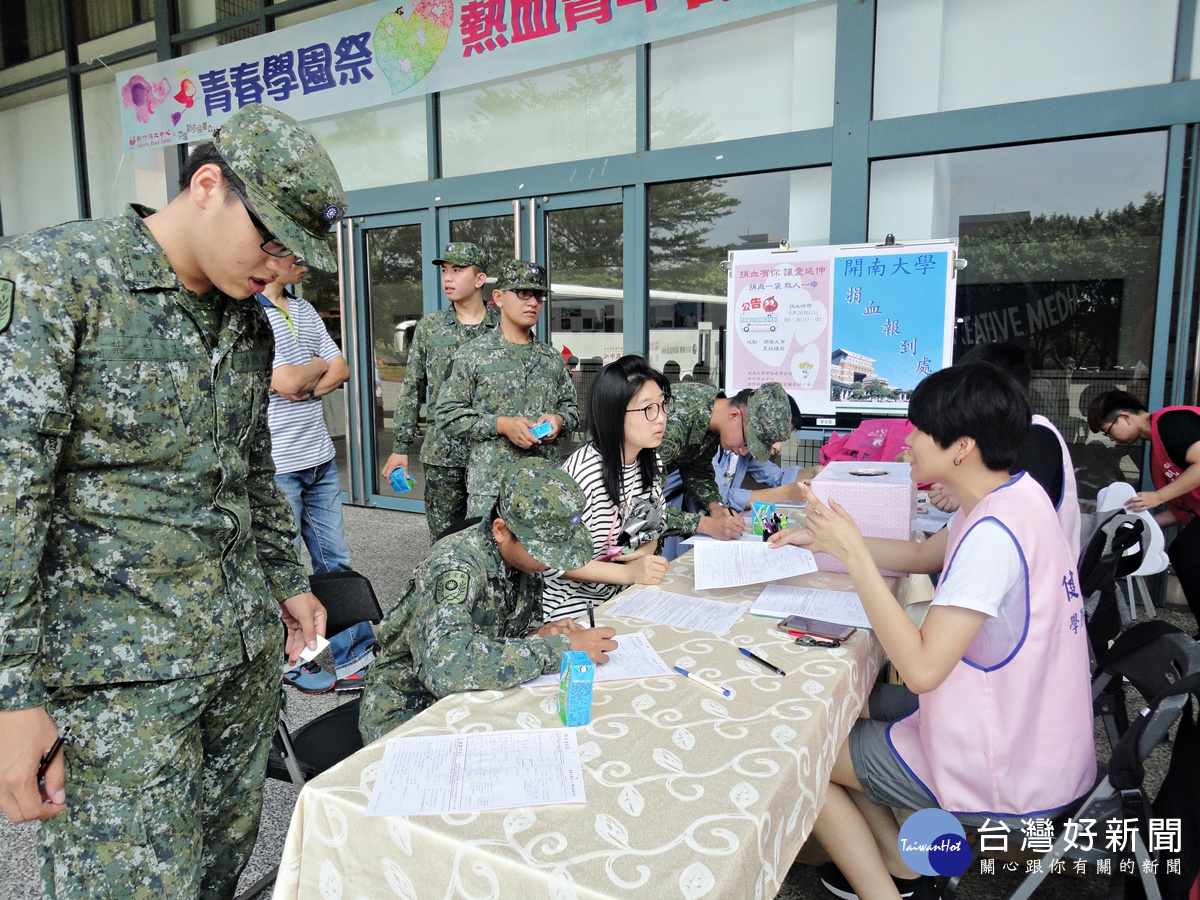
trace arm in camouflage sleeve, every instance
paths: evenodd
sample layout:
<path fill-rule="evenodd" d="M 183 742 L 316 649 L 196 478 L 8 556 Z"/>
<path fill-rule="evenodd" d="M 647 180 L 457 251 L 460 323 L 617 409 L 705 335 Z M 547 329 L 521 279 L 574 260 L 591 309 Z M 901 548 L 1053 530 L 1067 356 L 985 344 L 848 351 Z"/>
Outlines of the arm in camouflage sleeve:
<path fill-rule="evenodd" d="M 678 507 L 668 504 L 666 508 L 666 526 L 662 536 L 677 536 L 681 537 L 690 536 L 698 532 L 702 514 L 686 512 Z"/>
<path fill-rule="evenodd" d="M 310 590 L 307 574 L 299 561 L 294 542 L 298 525 L 285 495 L 274 478 L 275 469 L 271 451 L 270 432 L 265 408 L 251 442 L 247 486 L 255 542 L 272 601 L 279 603 Z"/>
<path fill-rule="evenodd" d="M 454 571 L 435 576 L 433 596 L 428 601 L 423 599 L 404 632 L 419 677 L 428 690 L 439 698 L 467 690 L 503 690 L 559 667 L 562 651 L 571 649 L 570 639 L 563 636 L 497 638 L 482 632 L 473 619 L 472 593 L 477 603 L 487 604 L 487 585 L 476 577 L 467 582 L 468 573 Z"/>
<path fill-rule="evenodd" d="M 61 276 L 38 271 L 36 262 L 0 248 L 0 314 L 8 307 L 11 321 L 0 315 L 0 370 L 0 480 L 0 709 L 19 709 L 41 705 L 47 694 L 35 670 L 43 623 L 41 606 L 31 597 L 49 525 L 56 471 L 71 422 L 70 394 L 77 333 L 76 311 L 68 305 L 78 294 Z"/>
<path fill-rule="evenodd" d="M 472 353 L 464 352 L 470 345 L 465 345 L 454 354 L 450 373 L 443 383 L 438 396 L 434 415 L 443 433 L 453 436 L 466 438 L 472 441 L 497 439 L 496 415 L 484 414 L 474 406 L 476 387 L 475 359 Z"/>
<path fill-rule="evenodd" d="M 711 503 L 721 503 L 722 499 L 716 484 L 711 460 L 715 450 L 706 439 L 701 446 L 707 448 L 679 466 L 679 471 L 685 488 L 700 510 L 707 510 Z"/>
<path fill-rule="evenodd" d="M 559 357 L 560 380 L 559 389 L 559 400 L 553 412 L 563 418 L 561 433 L 569 433 L 575 430 L 579 422 L 578 401 L 575 385 L 569 371 Z"/>
<path fill-rule="evenodd" d="M 426 319 L 422 319 L 415 327 L 407 361 L 404 378 L 401 385 L 394 413 L 394 440 L 393 453 L 407 455 L 415 437 L 419 414 L 420 403 L 424 400 L 428 405 L 428 418 L 432 420 L 433 406 L 437 398 L 427 397 L 428 379 L 426 369 L 426 328 L 422 327 Z"/>

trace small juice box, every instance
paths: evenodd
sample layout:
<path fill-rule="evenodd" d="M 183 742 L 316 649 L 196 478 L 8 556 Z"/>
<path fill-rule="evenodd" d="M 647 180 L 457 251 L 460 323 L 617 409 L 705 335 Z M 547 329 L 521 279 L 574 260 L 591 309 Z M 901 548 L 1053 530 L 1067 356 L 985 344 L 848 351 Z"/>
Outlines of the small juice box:
<path fill-rule="evenodd" d="M 559 716 L 565 726 L 587 725 L 590 721 L 591 703 L 594 678 L 594 665 L 585 651 L 564 651 L 562 655 L 562 664 L 559 689 Z"/>
<path fill-rule="evenodd" d="M 764 521 L 770 519 L 775 512 L 776 508 L 776 504 L 771 502 L 760 502 L 754 501 L 751 506 L 752 522 L 752 533 L 759 536 L 763 535 L 763 525 Z"/>
<path fill-rule="evenodd" d="M 416 482 L 408 475 L 402 466 L 393 471 L 389 478 L 390 485 L 395 493 L 399 494 L 409 492 Z"/>
<path fill-rule="evenodd" d="M 552 430 L 551 422 L 543 421 L 533 426 L 530 430 L 532 435 L 539 440 L 549 436 Z"/>

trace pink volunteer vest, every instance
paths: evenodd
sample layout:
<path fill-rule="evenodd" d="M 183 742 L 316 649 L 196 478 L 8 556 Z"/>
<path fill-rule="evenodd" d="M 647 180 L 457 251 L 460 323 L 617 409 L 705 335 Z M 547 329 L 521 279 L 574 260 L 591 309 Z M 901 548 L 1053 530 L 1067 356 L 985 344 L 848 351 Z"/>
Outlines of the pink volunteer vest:
<path fill-rule="evenodd" d="M 1071 558 L 1074 563 L 1080 557 L 1081 527 L 1081 519 L 1075 475 L 1070 453 L 1062 435 L 1049 419 L 1041 415 L 1033 415 L 1031 421 L 1033 425 L 1041 425 L 1051 430 L 1056 437 L 1061 447 L 1063 462 L 1063 496 L 1056 510 L 1060 525 L 1067 539 L 1072 554 Z"/>
<path fill-rule="evenodd" d="M 1176 411 L 1189 411 L 1200 415 L 1200 408 L 1183 406 L 1164 408 L 1151 415 L 1151 477 L 1156 490 L 1177 479 L 1182 472 L 1171 459 L 1162 444 L 1158 430 L 1158 419 L 1164 413 Z M 1195 515 L 1200 514 L 1200 488 L 1168 502 L 1168 506 L 1182 525 L 1187 525 Z"/>
<path fill-rule="evenodd" d="M 1021 555 L 1026 575 L 1025 598 L 986 622 L 963 657 L 939 687 L 921 695 L 918 710 L 889 726 L 889 741 L 903 762 L 947 812 L 997 815 L 1024 815 L 1054 810 L 1069 803 L 1092 787 L 1096 770 L 1088 651 L 1084 621 L 1084 608 L 1068 547 L 1047 495 L 1031 477 L 1022 473 L 981 501 L 967 518 L 960 510 L 950 521 L 945 573 L 951 572 L 958 544 L 973 527 L 985 519 L 995 520 L 1010 533 Z"/>

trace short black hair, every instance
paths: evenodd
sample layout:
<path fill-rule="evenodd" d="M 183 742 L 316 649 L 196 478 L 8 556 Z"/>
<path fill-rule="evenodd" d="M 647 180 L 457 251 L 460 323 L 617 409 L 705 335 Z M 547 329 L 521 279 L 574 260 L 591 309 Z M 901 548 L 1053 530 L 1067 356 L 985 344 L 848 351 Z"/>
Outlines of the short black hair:
<path fill-rule="evenodd" d="M 1119 414 L 1123 412 L 1133 414 L 1146 412 L 1147 408 L 1139 398 L 1125 391 L 1119 390 L 1112 390 L 1099 395 L 1088 405 L 1087 420 L 1090 430 L 1095 433 L 1102 431 L 1104 426 L 1114 421 Z"/>
<path fill-rule="evenodd" d="M 977 442 L 985 466 L 992 471 L 1009 471 L 1030 428 L 1031 412 L 1027 395 L 1010 375 L 988 363 L 977 362 L 956 365 L 931 374 L 921 381 L 913 391 L 909 404 L 908 417 L 915 427 L 928 434 L 944 449 L 960 438 L 971 437 Z"/>
<path fill-rule="evenodd" d="M 237 190 L 244 192 L 245 186 L 242 180 L 219 154 L 216 150 L 213 141 L 206 141 L 195 146 L 189 154 L 180 172 L 179 185 L 180 192 L 186 191 L 189 187 L 192 179 L 201 167 L 208 164 L 214 164 L 218 166 L 225 181 Z M 226 202 L 231 202 L 235 199 L 230 192 L 226 191 Z"/>
<path fill-rule="evenodd" d="M 966 352 L 956 364 L 981 362 L 991 364 L 1011 375 L 1024 390 L 1028 392 L 1032 379 L 1032 366 L 1029 359 L 1029 353 L 1026 348 L 1011 342 L 995 342 L 976 345 Z"/>

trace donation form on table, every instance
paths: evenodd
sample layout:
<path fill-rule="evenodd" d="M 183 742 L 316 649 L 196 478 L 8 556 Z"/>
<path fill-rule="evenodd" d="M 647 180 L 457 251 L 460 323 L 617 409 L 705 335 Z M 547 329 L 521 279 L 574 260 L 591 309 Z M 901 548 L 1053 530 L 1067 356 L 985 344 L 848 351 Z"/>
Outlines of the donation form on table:
<path fill-rule="evenodd" d="M 663 661 L 643 634 L 635 632 L 615 635 L 618 647 L 608 652 L 609 658 L 608 662 L 597 665 L 594 670 L 594 682 L 626 680 L 657 676 L 675 676 L 676 672 Z M 559 685 L 560 673 L 544 673 L 523 683 L 522 687 L 530 688 Z"/>
<path fill-rule="evenodd" d="M 852 592 L 815 589 L 773 584 L 765 587 L 750 609 L 752 615 L 778 618 L 799 616 L 866 629 L 872 628 L 857 593 Z"/>
<path fill-rule="evenodd" d="M 723 635 L 728 632 L 741 617 L 745 610 L 745 604 L 736 604 L 673 593 L 652 588 L 632 590 L 603 611 L 607 614 L 638 619 Z"/>
<path fill-rule="evenodd" d="M 750 543 L 734 541 L 706 542 L 694 545 L 695 563 L 694 583 L 697 590 L 706 590 L 740 586 L 807 574 L 818 570 L 814 555 L 806 549 L 789 545 L 773 549 L 762 540 Z"/>
<path fill-rule="evenodd" d="M 516 730 L 448 735 L 389 738 L 365 814 L 366 816 L 440 814 L 544 805 L 586 802 L 583 777 L 575 730 L 566 728 L 535 730 Z"/>

